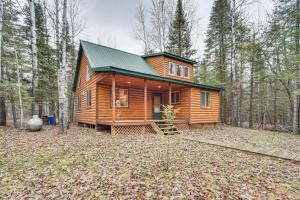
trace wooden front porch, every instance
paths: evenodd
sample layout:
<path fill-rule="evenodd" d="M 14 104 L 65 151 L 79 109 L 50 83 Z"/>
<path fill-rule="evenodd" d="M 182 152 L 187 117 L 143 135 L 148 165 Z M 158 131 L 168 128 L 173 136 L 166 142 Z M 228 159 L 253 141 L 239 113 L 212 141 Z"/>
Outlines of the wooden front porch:
<path fill-rule="evenodd" d="M 96 99 L 96 124 L 99 125 L 113 126 L 130 125 L 147 125 L 158 120 L 162 120 L 161 114 L 162 116 L 161 109 L 157 110 L 157 104 L 162 105 L 172 104 L 172 92 L 177 91 L 181 91 L 180 102 L 173 106 L 182 110 L 178 115 L 177 122 L 188 123 L 189 119 L 189 104 L 188 102 L 190 93 L 188 92 L 189 88 L 185 86 L 173 84 L 167 82 L 150 80 L 117 74 L 107 74 L 101 81 L 97 82 Z M 160 97 L 159 104 L 154 98 L 156 94 Z M 121 95 L 127 100 L 122 99 L 120 93 L 121 89 L 124 94 Z"/>

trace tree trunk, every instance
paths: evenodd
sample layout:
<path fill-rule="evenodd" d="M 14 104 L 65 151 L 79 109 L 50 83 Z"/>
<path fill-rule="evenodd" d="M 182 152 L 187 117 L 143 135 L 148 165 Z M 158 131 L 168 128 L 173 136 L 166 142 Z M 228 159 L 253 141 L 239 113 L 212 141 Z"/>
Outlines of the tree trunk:
<path fill-rule="evenodd" d="M 10 100 L 12 112 L 13 120 L 14 128 L 18 128 L 17 116 L 16 111 L 16 107 L 14 97 L 11 93 L 11 95 Z"/>
<path fill-rule="evenodd" d="M 29 0 L 30 7 L 31 25 L 31 41 L 32 59 L 32 96 L 34 99 L 34 100 L 31 105 L 32 113 L 32 115 L 36 115 L 39 114 L 39 107 L 36 101 L 37 101 L 36 97 L 37 97 L 36 91 L 38 87 L 38 69 L 37 52 L 37 48 L 36 39 L 37 41 L 36 32 L 36 28 L 35 9 L 34 0 Z"/>
<path fill-rule="evenodd" d="M 255 51 L 253 48 L 251 58 L 250 79 L 250 100 L 249 117 L 249 128 L 253 128 L 253 96 L 254 90 L 253 92 L 254 88 L 253 86 L 254 84 L 254 70 L 255 64 L 254 62 Z M 255 43 L 255 32 L 253 35 L 253 43 Z"/>
<path fill-rule="evenodd" d="M 3 77 L 2 62 L 2 38 L 3 16 L 3 0 L 0 0 L 0 83 L 4 82 L 3 81 Z M 5 97 L 3 91 L 0 91 L 0 126 L 6 126 L 6 114 Z"/>
<path fill-rule="evenodd" d="M 294 104 L 293 113 L 293 131 L 294 133 L 298 133 L 299 131 L 298 126 L 299 128 L 298 111 L 298 103 L 299 105 L 298 99 L 300 99 L 300 95 L 298 93 L 300 81 L 299 82 L 300 74 L 300 67 L 298 63 L 297 66 L 296 70 L 297 70 L 296 74 L 297 74 L 295 82 L 293 98 L 293 106 Z M 295 34 L 296 52 L 296 56 L 299 56 L 299 35 L 300 21 L 299 10 L 300 4 L 300 0 L 297 0 L 296 5 L 296 14 L 297 12 L 296 21 L 296 29 Z"/>
<path fill-rule="evenodd" d="M 59 131 L 62 135 L 67 133 L 68 121 L 68 111 L 67 88 L 67 80 L 66 75 L 67 77 L 66 70 L 67 66 L 66 57 L 66 52 L 67 22 L 67 18 L 66 14 L 67 10 L 67 0 L 64 0 L 63 5 L 63 17 L 62 38 L 62 60 L 58 74 L 59 104 Z"/>
<path fill-rule="evenodd" d="M 232 6 L 231 25 L 231 34 L 232 40 L 231 59 L 231 66 L 232 86 L 232 98 L 231 123 L 233 126 L 237 126 L 238 124 L 237 113 L 238 103 L 237 84 L 237 73 L 236 54 L 236 43 L 235 28 L 236 4 L 235 0 L 232 0 Z"/>
<path fill-rule="evenodd" d="M 20 127 L 22 130 L 23 126 L 23 105 L 21 89 L 21 88 L 20 71 L 18 57 L 17 46 L 15 43 L 14 51 L 15 55 L 16 69 L 17 75 L 17 79 L 18 95 L 19 99 L 20 113 Z M 15 40 L 16 42 L 16 39 Z"/>

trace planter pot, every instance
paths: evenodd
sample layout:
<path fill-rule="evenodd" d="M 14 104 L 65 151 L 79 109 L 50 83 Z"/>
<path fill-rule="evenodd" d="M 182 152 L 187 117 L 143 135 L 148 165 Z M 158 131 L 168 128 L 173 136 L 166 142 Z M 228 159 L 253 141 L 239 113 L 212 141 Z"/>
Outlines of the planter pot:
<path fill-rule="evenodd" d="M 43 123 L 42 119 L 39 118 L 38 115 L 33 115 L 33 116 L 27 123 L 27 129 L 31 131 L 37 131 L 41 130 Z"/>

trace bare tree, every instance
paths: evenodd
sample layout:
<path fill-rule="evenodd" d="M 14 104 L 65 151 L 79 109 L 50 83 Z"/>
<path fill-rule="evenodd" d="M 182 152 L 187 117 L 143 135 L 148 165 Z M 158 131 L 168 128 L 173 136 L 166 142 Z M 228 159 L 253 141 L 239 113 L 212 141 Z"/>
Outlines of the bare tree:
<path fill-rule="evenodd" d="M 38 74 L 37 76 L 38 70 L 37 49 L 37 45 L 36 43 L 37 39 L 36 34 L 36 26 L 34 0 L 29 0 L 30 13 L 31 23 L 31 42 L 32 60 L 32 97 L 35 98 L 36 98 L 36 91 L 38 87 Z M 38 104 L 34 101 L 33 100 L 31 107 L 32 111 L 32 115 L 35 115 L 39 113 L 38 110 L 39 109 Z"/>
<path fill-rule="evenodd" d="M 67 72 L 66 74 L 67 66 L 66 52 L 67 34 L 67 0 L 63 0 L 63 16 L 62 37 L 62 59 L 59 71 L 58 72 L 58 82 L 59 102 L 59 133 L 64 134 L 68 133 L 67 132 L 68 124 L 68 112 L 67 87 L 68 87 L 67 82 Z"/>
<path fill-rule="evenodd" d="M 168 37 L 168 33 L 170 24 L 170 20 L 172 20 L 170 9 L 171 7 L 167 0 L 151 0 L 152 4 L 152 9 L 150 12 L 152 28 L 151 33 L 152 31 L 151 37 L 151 41 L 154 47 L 160 51 L 164 51 L 167 45 Z"/>
<path fill-rule="evenodd" d="M 137 39 L 142 41 L 144 46 L 144 51 L 145 55 L 150 49 L 149 44 L 149 38 L 148 33 L 149 33 L 147 29 L 146 20 L 146 9 L 144 4 L 142 0 L 137 0 L 137 11 L 136 15 L 137 21 L 137 26 L 136 35 Z"/>
<path fill-rule="evenodd" d="M 76 37 L 82 32 L 84 28 L 84 24 L 82 19 L 80 15 L 79 2 L 81 1 L 77 0 L 70 0 L 69 3 L 69 10 L 68 15 L 70 22 L 69 26 L 70 32 L 71 48 L 72 46 L 70 63 L 71 65 L 71 72 L 72 78 L 69 78 L 69 85 L 71 85 L 73 80 L 73 77 L 75 73 L 76 58 L 77 54 L 76 46 Z M 75 118 L 74 111 L 74 94 L 71 89 L 70 91 L 69 100 L 70 120 L 74 121 L 74 116 Z"/>

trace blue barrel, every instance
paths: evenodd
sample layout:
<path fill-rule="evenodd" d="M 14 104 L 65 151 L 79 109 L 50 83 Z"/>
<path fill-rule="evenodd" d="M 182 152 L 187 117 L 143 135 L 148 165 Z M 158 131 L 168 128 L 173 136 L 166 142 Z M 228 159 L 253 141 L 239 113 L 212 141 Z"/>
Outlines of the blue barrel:
<path fill-rule="evenodd" d="M 50 115 L 49 117 L 50 125 L 55 125 L 55 120 L 56 122 L 55 117 L 54 115 Z"/>

